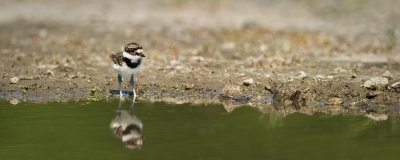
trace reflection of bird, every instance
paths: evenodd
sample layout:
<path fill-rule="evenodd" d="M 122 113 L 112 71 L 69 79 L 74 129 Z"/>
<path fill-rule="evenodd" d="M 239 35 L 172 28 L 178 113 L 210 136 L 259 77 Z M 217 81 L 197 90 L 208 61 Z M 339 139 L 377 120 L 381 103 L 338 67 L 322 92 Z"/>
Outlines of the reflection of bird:
<path fill-rule="evenodd" d="M 117 115 L 111 122 L 110 127 L 115 135 L 120 138 L 125 145 L 126 148 L 133 149 L 139 148 L 141 147 L 143 143 L 142 134 L 143 125 L 141 121 L 135 116 L 134 111 L 134 101 L 132 101 L 131 108 L 131 113 L 130 113 L 126 110 L 122 110 L 121 103 L 121 98 L 120 98 Z"/>
<path fill-rule="evenodd" d="M 134 100 L 136 97 L 136 93 L 134 89 L 134 74 L 138 72 L 140 70 L 141 66 L 141 57 L 145 57 L 142 46 L 137 43 L 133 42 L 132 43 L 128 43 L 125 47 L 123 52 L 116 53 L 111 55 L 111 58 L 114 64 L 113 67 L 118 73 L 119 94 L 122 96 L 121 84 L 122 82 L 122 76 L 126 77 L 130 77 L 130 83 L 133 94 Z"/>

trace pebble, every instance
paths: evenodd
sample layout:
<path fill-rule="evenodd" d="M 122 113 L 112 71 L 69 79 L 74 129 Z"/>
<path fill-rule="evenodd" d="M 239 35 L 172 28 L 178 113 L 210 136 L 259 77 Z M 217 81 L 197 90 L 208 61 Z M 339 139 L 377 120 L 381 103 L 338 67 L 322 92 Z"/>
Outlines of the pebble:
<path fill-rule="evenodd" d="M 227 97 L 231 98 L 235 95 L 237 94 L 241 94 L 240 87 L 241 86 L 236 85 L 233 83 L 229 81 L 224 87 L 221 91 L 221 92 L 220 96 L 223 97 Z"/>
<path fill-rule="evenodd" d="M 194 88 L 194 84 L 185 84 L 183 85 L 185 90 L 189 90 Z"/>
<path fill-rule="evenodd" d="M 249 79 L 247 79 L 243 81 L 243 85 L 248 86 L 253 85 L 254 84 L 254 80 L 251 78 Z"/>
<path fill-rule="evenodd" d="M 12 77 L 11 79 L 10 77 L 10 82 L 11 84 L 15 84 L 19 82 L 19 78 L 17 77 Z"/>
<path fill-rule="evenodd" d="M 32 80 L 36 78 L 34 77 L 29 76 L 29 77 L 24 76 L 19 78 L 21 79 L 19 80 Z"/>
<path fill-rule="evenodd" d="M 200 62 L 204 61 L 204 57 L 200 56 L 194 56 L 189 59 L 192 61 Z"/>
<path fill-rule="evenodd" d="M 340 98 L 334 97 L 335 98 L 331 98 L 327 101 L 329 101 L 329 104 L 336 105 L 338 105 L 342 103 L 344 101 Z"/>
<path fill-rule="evenodd" d="M 396 82 L 392 84 L 389 86 L 392 88 L 399 88 L 400 90 L 400 82 Z"/>
<path fill-rule="evenodd" d="M 390 85 L 391 90 L 392 89 L 399 93 L 400 93 L 400 82 L 396 82 Z"/>
<path fill-rule="evenodd" d="M 372 91 L 374 92 L 369 92 L 366 94 L 366 98 L 371 99 L 376 97 L 382 93 L 383 92 L 377 91 Z"/>
<path fill-rule="evenodd" d="M 384 121 L 388 119 L 388 116 L 385 114 L 378 114 L 374 113 L 370 113 L 366 115 L 366 117 L 376 121 Z"/>
<path fill-rule="evenodd" d="M 391 72 L 386 70 L 382 75 L 382 77 L 389 78 L 387 79 L 392 79 L 392 74 L 390 73 Z"/>
<path fill-rule="evenodd" d="M 51 76 L 55 74 L 54 73 L 52 70 L 48 70 L 47 69 L 46 74 Z"/>
<path fill-rule="evenodd" d="M 299 74 L 297 76 L 298 79 L 302 79 L 308 76 L 307 75 L 304 71 L 303 71 L 299 71 Z"/>
<path fill-rule="evenodd" d="M 74 74 L 72 75 L 70 75 L 69 78 L 73 79 L 78 78 L 78 75 Z"/>
<path fill-rule="evenodd" d="M 388 84 L 389 83 L 388 78 L 382 77 L 373 77 L 375 78 L 371 78 L 371 79 L 366 81 L 362 86 L 368 89 L 372 89 L 373 90 L 378 89 L 382 89 L 386 88 L 386 87 Z"/>
<path fill-rule="evenodd" d="M 334 73 L 341 73 L 346 72 L 346 69 L 340 68 L 342 67 L 338 67 L 334 69 Z"/>
<path fill-rule="evenodd" d="M 12 98 L 9 102 L 11 103 L 9 104 L 16 105 L 21 102 L 17 99 L 16 98 Z"/>

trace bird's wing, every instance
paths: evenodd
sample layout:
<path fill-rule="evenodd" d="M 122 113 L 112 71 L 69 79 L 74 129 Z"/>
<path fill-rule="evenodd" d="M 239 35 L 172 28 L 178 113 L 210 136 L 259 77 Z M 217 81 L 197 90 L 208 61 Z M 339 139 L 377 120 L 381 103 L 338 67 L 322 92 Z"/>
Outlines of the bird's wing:
<path fill-rule="evenodd" d="M 118 52 L 118 53 L 113 54 L 112 53 L 111 58 L 114 64 L 118 64 L 118 65 L 122 66 L 123 60 L 123 56 L 122 52 Z"/>

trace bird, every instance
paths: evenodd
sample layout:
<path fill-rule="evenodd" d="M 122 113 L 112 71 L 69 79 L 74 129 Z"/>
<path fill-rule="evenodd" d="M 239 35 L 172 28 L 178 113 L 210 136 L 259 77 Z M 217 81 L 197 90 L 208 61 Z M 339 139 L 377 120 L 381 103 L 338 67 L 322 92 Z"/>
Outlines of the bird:
<path fill-rule="evenodd" d="M 126 148 L 131 149 L 136 149 L 140 148 L 143 144 L 143 124 L 141 120 L 135 115 L 134 106 L 135 104 L 133 100 L 132 102 L 129 110 L 123 110 L 122 107 L 122 98 L 119 99 L 117 114 L 116 117 L 112 120 L 110 124 L 110 128 L 115 136 L 121 139 L 123 143 L 124 143 Z"/>
<path fill-rule="evenodd" d="M 119 88 L 119 94 L 121 98 L 122 96 L 122 81 L 123 81 L 122 77 L 126 77 L 130 78 L 130 83 L 131 89 L 133 93 L 133 100 L 137 99 L 136 98 L 136 93 L 134 87 L 135 84 L 134 75 L 141 70 L 142 64 L 142 57 L 146 57 L 144 53 L 143 48 L 139 43 L 135 42 L 131 42 L 131 43 L 126 44 L 122 52 L 114 53 L 116 54 L 111 54 L 111 58 L 113 62 L 113 67 L 115 71 L 116 71 L 118 75 L 117 76 Z"/>

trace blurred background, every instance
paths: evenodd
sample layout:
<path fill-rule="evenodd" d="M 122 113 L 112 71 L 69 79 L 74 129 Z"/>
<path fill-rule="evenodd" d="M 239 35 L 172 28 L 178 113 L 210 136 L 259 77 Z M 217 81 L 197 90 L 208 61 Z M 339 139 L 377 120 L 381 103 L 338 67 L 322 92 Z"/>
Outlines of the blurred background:
<path fill-rule="evenodd" d="M 155 28 L 171 25 L 175 27 L 195 27 L 199 26 L 216 27 L 239 27 L 245 25 L 249 26 L 254 25 L 262 25 L 270 27 L 284 27 L 308 29 L 315 29 L 344 32 L 348 31 L 355 32 L 383 32 L 398 26 L 400 20 L 398 7 L 400 2 L 396 0 L 383 0 L 379 1 L 371 0 L 206 0 L 202 1 L 190 0 L 151 0 L 147 1 L 133 0 L 119 0 L 115 1 L 99 0 L 87 0 L 83 1 L 75 0 L 6 0 L 0 2 L 1 8 L 0 22 L 3 23 L 18 20 L 41 22 L 46 21 L 69 23 L 84 23 L 82 24 L 95 23 L 101 25 L 113 26 L 118 25 L 142 25 L 151 26 Z"/>

